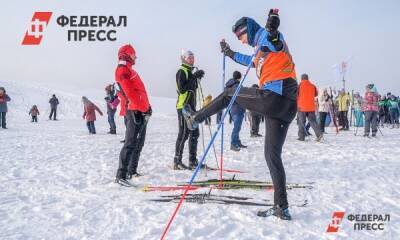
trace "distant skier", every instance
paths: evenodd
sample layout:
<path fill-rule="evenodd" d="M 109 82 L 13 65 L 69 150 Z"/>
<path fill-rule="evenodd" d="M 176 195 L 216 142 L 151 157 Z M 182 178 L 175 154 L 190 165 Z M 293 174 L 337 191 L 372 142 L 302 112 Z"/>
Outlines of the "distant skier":
<path fill-rule="evenodd" d="M 366 87 L 366 91 L 364 99 L 363 108 L 365 119 L 364 137 L 368 137 L 371 130 L 372 130 L 372 137 L 376 137 L 377 129 L 378 111 L 379 109 L 378 104 L 379 98 L 376 87 L 372 84 L 368 84 Z"/>
<path fill-rule="evenodd" d="M 339 121 L 342 127 L 342 128 L 338 129 L 341 130 L 348 131 L 349 129 L 348 112 L 350 104 L 350 98 L 349 94 L 346 93 L 344 89 L 343 88 L 340 92 L 340 93 L 337 100 L 338 101 Z"/>
<path fill-rule="evenodd" d="M 363 99 L 360 94 L 359 92 L 355 92 L 353 96 L 352 105 L 353 110 L 353 114 L 355 118 L 355 122 L 354 126 L 357 127 L 362 127 L 364 126 L 363 115 L 361 108 L 362 106 Z"/>
<path fill-rule="evenodd" d="M 392 128 L 399 128 L 399 115 L 400 109 L 398 99 L 393 95 L 391 95 L 388 100 L 388 104 L 390 116 L 391 120 Z"/>
<path fill-rule="evenodd" d="M 322 95 L 321 93 L 318 99 L 318 103 L 319 121 L 319 126 L 322 133 L 323 134 L 325 134 L 325 126 L 327 117 L 329 113 L 330 105 L 331 105 L 330 100 L 331 99 L 329 94 L 328 93 L 327 89 L 324 89 Z"/>
<path fill-rule="evenodd" d="M 114 85 L 110 84 L 105 87 L 106 95 L 105 99 L 107 106 L 107 110 L 108 122 L 110 126 L 109 134 L 116 134 L 116 128 L 115 119 L 115 114 L 117 110 L 117 107 L 120 102 L 119 98 L 118 97 L 115 93 Z"/>
<path fill-rule="evenodd" d="M 120 89 L 121 93 L 126 99 L 128 103 L 127 113 L 126 111 L 127 124 L 125 136 L 125 143 L 120 152 L 119 165 L 115 182 L 121 184 L 129 184 L 128 180 L 133 176 L 137 177 L 141 175 L 137 171 L 140 154 L 145 142 L 146 128 L 148 120 L 152 113 L 145 87 L 138 73 L 133 69 L 136 59 L 136 53 L 133 47 L 129 44 L 121 47 L 118 52 L 118 65 L 115 72 L 115 79 Z"/>
<path fill-rule="evenodd" d="M 86 119 L 88 129 L 90 134 L 96 134 L 95 124 L 94 123 L 96 120 L 96 110 L 102 117 L 103 115 L 103 114 L 101 110 L 93 103 L 89 100 L 88 99 L 87 97 L 83 96 L 82 99 L 83 105 L 84 103 L 84 108 L 83 119 Z"/>
<path fill-rule="evenodd" d="M 263 121 L 264 116 L 261 114 L 254 111 L 251 111 L 249 112 L 250 116 L 251 129 L 250 132 L 250 137 L 262 137 L 261 133 L 260 135 L 259 132 L 259 128 L 261 121 Z M 256 84 L 252 85 L 253 88 L 259 89 L 259 86 Z"/>
<path fill-rule="evenodd" d="M 117 95 L 120 101 L 120 107 L 119 116 L 123 117 L 124 121 L 125 129 L 127 126 L 127 122 L 126 113 L 128 106 L 128 102 L 125 96 L 120 89 L 118 83 L 116 86 Z M 123 143 L 125 142 L 125 136 L 124 139 L 119 142 Z"/>
<path fill-rule="evenodd" d="M 242 107 L 265 115 L 265 136 L 264 153 L 274 186 L 274 207 L 268 210 L 268 215 L 271 214 L 285 220 L 291 220 L 288 205 L 286 187 L 286 177 L 284 168 L 281 157 L 282 149 L 286 136 L 289 125 L 296 115 L 297 106 L 296 102 L 297 92 L 297 87 L 295 67 L 287 45 L 282 34 L 278 30 L 280 20 L 276 9 L 271 9 L 268 18 L 266 29 L 261 28 L 253 19 L 246 17 L 239 19 L 233 27 L 233 31 L 237 37 L 243 44 L 247 44 L 256 48 L 261 47 L 253 62 L 251 56 L 246 55 L 232 51 L 228 44 L 223 39 L 220 43 L 222 52 L 236 62 L 245 66 L 249 65 L 255 67 L 259 80 L 260 89 L 250 88 L 245 87 L 241 88 L 235 101 Z M 227 107 L 234 93 L 235 88 L 228 88 L 216 98 L 206 107 L 196 112 L 191 111 L 189 104 L 184 106 L 183 113 L 190 129 L 196 129 L 199 123 L 205 120 L 207 117 L 215 114 Z M 258 216 L 265 216 L 265 214 L 260 212 Z"/>
<path fill-rule="evenodd" d="M 0 122 L 1 126 L 3 129 L 7 129 L 6 124 L 6 114 L 8 110 L 7 103 L 7 102 L 11 101 L 11 99 L 6 92 L 5 88 L 4 87 L 0 87 Z"/>
<path fill-rule="evenodd" d="M 29 116 L 30 114 L 32 118 L 31 122 L 36 122 L 37 124 L 38 120 L 38 115 L 40 115 L 40 113 L 38 109 L 37 105 L 33 105 L 29 112 Z"/>
<path fill-rule="evenodd" d="M 51 99 L 49 100 L 51 111 L 49 116 L 49 120 L 51 120 L 53 116 L 53 121 L 54 120 L 57 120 L 57 110 L 59 103 L 59 101 L 55 94 L 53 94 Z"/>
<path fill-rule="evenodd" d="M 316 141 L 320 141 L 323 136 L 321 129 L 316 120 L 315 109 L 316 111 L 315 101 L 315 97 L 317 97 L 318 93 L 317 89 L 314 84 L 309 81 L 309 76 L 306 74 L 302 74 L 301 81 L 299 85 L 297 101 L 298 111 L 298 140 L 304 141 L 307 134 L 306 121 L 306 117 L 310 125 L 313 129 L 316 136 Z"/>
<path fill-rule="evenodd" d="M 178 124 L 179 130 L 175 146 L 175 153 L 173 165 L 174 170 L 191 169 L 196 168 L 198 163 L 197 156 L 197 147 L 199 135 L 199 129 L 188 129 L 182 113 L 182 107 L 186 104 L 190 105 L 193 110 L 196 106 L 196 93 L 198 86 L 198 82 L 204 75 L 204 70 L 198 70 L 193 73 L 195 58 L 193 52 L 182 50 L 181 57 L 182 64 L 176 74 L 176 82 L 178 97 L 176 106 L 178 117 Z M 184 165 L 182 162 L 182 156 L 185 143 L 189 137 L 189 166 Z"/>
<path fill-rule="evenodd" d="M 242 147 L 243 148 L 247 148 L 247 146 L 243 145 L 240 139 L 240 132 L 242 125 L 244 117 L 245 112 L 246 110 L 240 106 L 240 105 L 235 102 L 232 106 L 231 110 L 230 111 L 230 115 L 232 118 L 234 125 L 231 135 L 231 145 L 230 149 L 234 151 L 240 151 Z M 233 73 L 233 77 L 226 83 L 225 87 L 227 88 L 231 88 L 236 89 L 240 82 L 241 77 L 241 73 L 238 71 L 234 71 Z"/>
<path fill-rule="evenodd" d="M 212 100 L 212 95 L 207 95 L 204 99 L 202 105 L 204 107 L 208 105 Z M 211 125 L 211 117 L 210 117 L 205 120 L 205 125 Z"/>

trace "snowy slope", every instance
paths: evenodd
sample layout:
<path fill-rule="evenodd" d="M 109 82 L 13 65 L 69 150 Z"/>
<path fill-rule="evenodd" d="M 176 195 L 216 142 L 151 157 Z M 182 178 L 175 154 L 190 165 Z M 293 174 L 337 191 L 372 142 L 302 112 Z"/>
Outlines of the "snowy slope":
<path fill-rule="evenodd" d="M 61 100 L 60 121 L 46 121 L 47 101 L 53 91 L 38 87 L 1 82 L 11 96 L 8 130 L 0 130 L 0 239 L 159 239 L 165 225 L 176 205 L 172 203 L 152 203 L 148 199 L 172 193 L 146 193 L 138 189 L 120 187 L 113 182 L 118 163 L 118 155 L 121 147 L 120 140 L 124 137 L 122 120 L 118 120 L 117 137 L 105 134 L 108 129 L 106 117 L 98 117 L 96 124 L 98 135 L 88 135 L 84 121 L 80 118 L 82 109 L 79 96 L 55 91 Z M 353 132 L 340 133 L 337 137 L 331 128 L 324 143 L 296 141 L 297 128 L 293 124 L 290 129 L 283 156 L 288 182 L 297 183 L 313 183 L 314 188 L 289 190 L 289 202 L 294 205 L 305 200 L 309 202 L 307 207 L 292 207 L 291 211 L 294 221 L 286 222 L 272 218 L 262 219 L 254 216 L 259 207 L 248 206 L 184 203 L 172 226 L 167 239 L 397 239 L 400 234 L 399 177 L 399 129 L 382 129 L 384 136 L 374 140 L 353 136 Z M 146 176 L 133 180 L 139 185 L 170 185 L 188 180 L 192 172 L 171 170 L 177 128 L 176 117 L 169 114 L 155 113 L 149 123 L 146 141 L 138 168 Z M 241 133 L 243 143 L 248 144 L 250 148 L 234 154 L 226 143 L 225 160 L 226 167 L 248 172 L 236 175 L 237 179 L 270 180 L 269 174 L 263 155 L 263 140 L 249 138 L 249 125 L 245 123 Z M 385 223 L 385 231 L 354 231 L 351 223 L 345 219 L 338 234 L 325 233 L 334 211 L 358 214 L 391 214 L 391 221 Z M 271 191 L 249 190 L 222 191 L 214 190 L 213 194 L 226 194 L 272 200 L 274 195 Z M 39 118 L 39 124 L 30 123 L 27 112 L 32 104 L 38 104 L 43 113 Z M 173 109 L 174 100 L 159 99 L 154 109 Z M 217 172 L 200 172 L 197 179 L 217 178 Z M 208 164 L 216 166 L 212 152 L 207 159 Z M 232 126 L 226 125 L 228 134 Z M 203 150 L 200 140 L 199 153 Z M 210 135 L 206 132 L 206 144 Z M 233 176 L 226 173 L 226 178 Z"/>

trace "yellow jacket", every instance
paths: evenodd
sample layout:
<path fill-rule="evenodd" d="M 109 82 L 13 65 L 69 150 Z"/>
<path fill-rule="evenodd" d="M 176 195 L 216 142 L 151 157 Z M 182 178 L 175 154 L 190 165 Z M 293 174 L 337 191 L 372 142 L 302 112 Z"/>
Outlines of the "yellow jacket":
<path fill-rule="evenodd" d="M 348 111 L 350 103 L 351 100 L 349 95 L 346 92 L 343 96 L 341 93 L 338 97 L 338 111 Z"/>
<path fill-rule="evenodd" d="M 204 107 L 208 105 L 209 105 L 212 100 L 212 96 L 210 95 L 206 96 L 206 97 L 203 102 L 202 107 Z"/>

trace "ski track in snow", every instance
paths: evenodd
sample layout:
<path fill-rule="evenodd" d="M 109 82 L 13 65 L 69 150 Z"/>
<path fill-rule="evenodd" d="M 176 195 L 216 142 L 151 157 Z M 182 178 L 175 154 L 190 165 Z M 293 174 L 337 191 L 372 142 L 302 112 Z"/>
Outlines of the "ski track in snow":
<path fill-rule="evenodd" d="M 144 176 L 133 180 L 141 187 L 137 188 L 121 187 L 113 183 L 118 163 L 119 152 L 122 146 L 119 141 L 124 137 L 122 120 L 118 119 L 117 136 L 107 135 L 108 127 L 106 117 L 98 117 L 96 123 L 97 135 L 88 135 L 84 120 L 80 119 L 82 108 L 79 97 L 58 92 L 63 105 L 59 121 L 47 121 L 44 101 L 38 124 L 31 123 L 27 113 L 31 104 L 41 94 L 47 99 L 50 92 L 37 87 L 34 95 L 29 87 L 21 88 L 9 83 L 6 87 L 13 101 L 9 103 L 8 130 L 0 130 L 1 159 L 0 164 L 0 239 L 159 239 L 167 221 L 176 207 L 176 203 L 155 203 L 147 200 L 163 195 L 178 194 L 183 191 L 146 193 L 140 190 L 145 184 L 167 186 L 190 180 L 192 171 L 175 171 L 171 169 L 177 132 L 177 116 L 155 113 L 148 124 L 148 133 L 139 164 L 139 170 Z M 377 140 L 354 136 L 352 131 L 335 134 L 333 128 L 329 128 L 324 143 L 316 143 L 312 138 L 306 142 L 297 142 L 297 126 L 292 123 L 284 148 L 283 157 L 288 183 L 313 183 L 314 189 L 296 189 L 288 191 L 289 203 L 295 204 L 308 199 L 308 207 L 290 207 L 293 221 L 287 222 L 272 218 L 258 218 L 255 213 L 261 207 L 230 205 L 184 203 L 170 229 L 166 239 L 396 239 L 400 236 L 399 177 L 399 129 L 382 129 L 384 136 L 379 133 Z M 249 122 L 244 122 L 241 134 L 242 142 L 250 147 L 238 153 L 229 151 L 230 125 L 226 123 L 226 139 L 224 158 L 226 168 L 239 169 L 248 173 L 236 174 L 236 179 L 271 181 L 263 153 L 263 138 L 249 138 Z M 391 214 L 391 222 L 385 222 L 385 231 L 353 231 L 353 225 L 347 220 L 343 221 L 339 233 L 331 234 L 325 233 L 334 211 L 344 211 L 348 214 Z M 213 190 L 213 194 L 245 196 L 272 201 L 274 194 L 270 191 L 244 189 L 224 191 Z M 200 171 L 196 180 L 217 178 L 219 173 L 214 171 Z M 208 164 L 215 167 L 214 153 L 211 149 L 206 160 Z M 199 138 L 199 159 L 203 149 Z M 220 148 L 218 136 L 216 143 L 217 153 Z M 234 174 L 224 173 L 225 178 L 230 178 Z M 209 134 L 206 128 L 205 135 L 208 144 Z M 183 159 L 187 163 L 187 147 Z M 100 109 L 105 109 L 104 104 L 99 102 Z"/>

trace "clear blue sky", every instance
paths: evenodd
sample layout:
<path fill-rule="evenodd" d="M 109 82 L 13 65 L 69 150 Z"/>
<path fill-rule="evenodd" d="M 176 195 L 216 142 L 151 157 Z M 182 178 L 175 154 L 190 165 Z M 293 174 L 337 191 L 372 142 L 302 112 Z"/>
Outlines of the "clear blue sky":
<path fill-rule="evenodd" d="M 0 80 L 35 82 L 57 89 L 79 94 L 84 94 L 103 90 L 105 84 L 114 80 L 117 48 L 124 43 L 132 43 L 136 49 L 138 57 L 137 69 L 148 88 L 149 93 L 154 96 L 176 97 L 175 86 L 175 74 L 180 63 L 179 56 L 181 48 L 190 49 L 196 54 L 196 65 L 205 70 L 206 76 L 203 82 L 204 91 L 214 95 L 220 92 L 221 82 L 222 57 L 219 48 L 219 40 L 225 38 L 234 50 L 251 54 L 252 48 L 241 45 L 231 32 L 232 24 L 242 16 L 252 17 L 264 26 L 268 8 L 280 8 L 281 20 L 281 31 L 285 36 L 296 64 L 298 76 L 302 73 L 308 73 L 313 82 L 318 86 L 331 86 L 339 88 L 342 82 L 335 82 L 331 66 L 353 55 L 351 71 L 347 84 L 349 89 L 362 90 L 367 83 L 375 83 L 381 94 L 390 91 L 400 95 L 399 75 L 400 37 L 400 1 L 393 0 L 375 1 L 351 1 L 345 0 L 325 1 L 319 0 L 297 1 L 240 1 L 236 0 L 224 1 L 211 0 L 193 1 L 154 1 L 10 1 L 2 5 L 1 23 L 2 35 L 0 39 L 2 50 L 0 56 Z M 128 27 L 118 29 L 118 41 L 90 43 L 67 42 L 67 31 L 56 24 L 56 16 L 63 15 L 128 15 Z M 50 11 L 54 13 L 41 46 L 21 46 L 21 42 L 34 11 Z M 228 78 L 234 70 L 244 71 L 244 68 L 228 60 L 227 73 Z M 247 86 L 257 81 L 253 72 L 246 83 Z"/>

